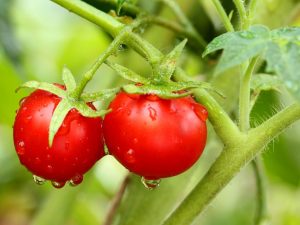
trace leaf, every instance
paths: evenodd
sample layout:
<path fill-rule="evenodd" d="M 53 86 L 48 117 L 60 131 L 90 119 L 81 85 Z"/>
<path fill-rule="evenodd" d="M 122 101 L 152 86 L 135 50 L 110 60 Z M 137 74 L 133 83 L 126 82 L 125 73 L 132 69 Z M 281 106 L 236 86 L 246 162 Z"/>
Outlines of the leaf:
<path fill-rule="evenodd" d="M 282 82 L 277 76 L 266 74 L 257 74 L 252 78 L 251 83 L 251 89 L 255 91 L 256 92 L 274 90 L 278 90 L 279 87 L 282 86 Z"/>
<path fill-rule="evenodd" d="M 118 64 L 110 62 L 111 61 L 105 61 L 106 64 L 113 69 L 121 76 L 125 79 L 128 80 L 132 81 L 136 83 L 139 83 L 146 84 L 150 83 L 148 79 L 141 76 L 129 69 Z"/>
<path fill-rule="evenodd" d="M 279 75 L 282 79 L 287 88 L 293 93 L 294 93 L 297 98 L 300 99 L 300 91 L 299 89 L 300 85 L 299 81 L 300 75 L 300 46 L 295 43 L 291 42 L 287 42 L 287 44 L 281 45 L 283 44 L 278 45 L 278 44 L 273 42 L 268 44 L 268 48 L 264 57 L 267 62 L 267 72 L 274 72 Z"/>
<path fill-rule="evenodd" d="M 77 109 L 82 116 L 94 118 L 95 117 L 101 117 L 105 115 L 106 114 L 112 110 L 99 110 L 101 111 L 94 110 L 88 106 L 85 102 L 73 102 L 72 106 Z"/>
<path fill-rule="evenodd" d="M 170 53 L 166 55 L 160 63 L 159 68 L 159 72 L 164 80 L 169 80 L 173 74 L 175 70 L 176 66 L 176 63 L 182 52 L 187 42 L 187 39 L 185 39 L 173 49 Z"/>
<path fill-rule="evenodd" d="M 251 27 L 248 31 L 242 31 L 227 33 L 216 38 L 208 45 L 203 55 L 204 56 L 217 50 L 224 49 L 222 56 L 216 68 L 215 74 L 219 74 L 230 68 L 241 64 L 251 58 L 262 53 L 265 49 L 270 39 L 270 32 L 268 28 L 264 26 L 260 25 L 256 25 Z"/>
<path fill-rule="evenodd" d="M 114 88 L 110 89 L 106 89 L 98 92 L 92 93 L 83 93 L 80 98 L 85 102 L 89 102 L 102 101 L 107 99 L 114 95 L 121 90 L 119 89 L 121 88 Z"/>
<path fill-rule="evenodd" d="M 76 82 L 72 73 L 65 65 L 63 69 L 63 73 L 62 77 L 63 81 L 66 86 L 66 87 L 69 92 L 73 91 L 76 87 Z"/>
<path fill-rule="evenodd" d="M 38 89 L 50 92 L 62 98 L 66 96 L 65 91 L 62 89 L 52 84 L 44 82 L 33 81 L 29 81 L 22 84 L 18 89 L 17 87 L 16 92 L 21 88 L 31 88 Z"/>
<path fill-rule="evenodd" d="M 62 99 L 64 100 L 61 100 L 55 109 L 51 119 L 49 130 L 49 145 L 51 148 L 53 141 L 53 140 L 57 132 L 62 124 L 65 117 L 71 109 L 72 107 L 67 99 Z"/>

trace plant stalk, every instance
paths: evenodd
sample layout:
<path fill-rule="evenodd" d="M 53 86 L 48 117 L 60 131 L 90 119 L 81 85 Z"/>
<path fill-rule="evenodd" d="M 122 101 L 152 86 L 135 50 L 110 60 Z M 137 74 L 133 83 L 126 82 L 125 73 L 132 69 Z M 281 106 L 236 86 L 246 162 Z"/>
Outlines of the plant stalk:
<path fill-rule="evenodd" d="M 213 4 L 214 4 L 217 11 L 224 25 L 225 29 L 229 32 L 234 32 L 234 27 L 233 27 L 231 22 L 225 10 L 219 0 L 212 0 Z"/>

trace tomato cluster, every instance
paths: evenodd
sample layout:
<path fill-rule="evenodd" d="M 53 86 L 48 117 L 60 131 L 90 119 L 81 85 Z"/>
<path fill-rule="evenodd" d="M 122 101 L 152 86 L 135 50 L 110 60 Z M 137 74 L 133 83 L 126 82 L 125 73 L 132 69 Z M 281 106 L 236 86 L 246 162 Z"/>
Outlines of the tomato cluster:
<path fill-rule="evenodd" d="M 105 117 L 103 121 L 100 117 L 92 118 L 84 117 L 75 109 L 70 110 L 54 138 L 53 143 L 50 148 L 48 141 L 50 123 L 53 113 L 61 98 L 49 92 L 41 90 L 37 90 L 22 101 L 15 120 L 14 129 L 14 139 L 15 147 L 21 163 L 34 174 L 35 181 L 42 184 L 44 180 L 51 180 L 54 187 L 61 188 L 68 180 L 72 186 L 79 184 L 82 180 L 85 173 L 101 158 L 105 155 L 104 148 L 104 139 L 110 153 L 124 166 L 130 171 L 143 177 L 144 182 L 150 187 L 155 186 L 155 181 L 161 178 L 173 176 L 182 173 L 192 166 L 200 156 L 205 146 L 207 131 L 206 126 L 207 112 L 205 108 L 194 101 L 192 96 L 174 99 L 162 99 L 155 95 L 149 95 L 128 94 L 124 92 L 119 92 L 109 106 L 111 110 Z"/>

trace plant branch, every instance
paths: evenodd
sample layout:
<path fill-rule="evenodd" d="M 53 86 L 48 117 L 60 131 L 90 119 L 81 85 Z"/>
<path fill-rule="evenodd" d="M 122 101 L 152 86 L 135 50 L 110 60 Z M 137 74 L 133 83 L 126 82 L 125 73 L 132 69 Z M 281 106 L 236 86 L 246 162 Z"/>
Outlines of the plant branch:
<path fill-rule="evenodd" d="M 248 17 L 247 12 L 245 7 L 244 2 L 243 0 L 233 0 L 234 3 L 238 11 L 240 17 L 241 27 L 243 29 L 247 29 L 249 25 L 248 22 Z"/>
<path fill-rule="evenodd" d="M 160 17 L 154 16 L 149 16 L 143 19 L 146 21 L 146 22 L 155 24 L 166 28 L 173 31 L 178 34 L 183 36 L 193 41 L 199 46 L 203 49 L 207 44 L 205 40 L 196 33 L 189 31 L 191 30 L 186 29 L 178 24 L 176 23 Z"/>
<path fill-rule="evenodd" d="M 258 1 L 256 0 L 251 0 L 248 7 L 248 17 L 249 25 L 251 25 L 253 21 L 254 17 L 257 4 Z"/>
<path fill-rule="evenodd" d="M 204 47 L 207 45 L 207 44 L 203 37 L 199 34 L 193 25 L 190 21 L 186 16 L 179 6 L 176 1 L 172 0 L 160 0 L 169 7 L 174 13 L 178 19 L 181 24 L 185 27 L 186 27 L 186 31 L 196 37 L 197 37 L 197 41 L 202 45 L 199 46 Z"/>
<path fill-rule="evenodd" d="M 124 25 L 115 19 L 111 16 L 99 10 L 98 10 L 92 6 L 80 0 L 50 0 L 60 5 L 70 11 L 75 13 L 80 16 L 101 27 L 107 32 L 113 36 L 116 36 L 125 25 Z"/>
<path fill-rule="evenodd" d="M 113 222 L 114 217 L 119 206 L 121 202 L 124 195 L 124 194 L 129 182 L 130 182 L 130 176 L 128 175 L 127 174 L 123 181 L 121 185 L 119 190 L 115 196 L 111 204 L 111 206 L 109 210 L 104 223 L 102 224 L 105 225 L 111 225 Z"/>
<path fill-rule="evenodd" d="M 262 224 L 262 222 L 266 221 L 267 217 L 266 199 L 265 186 L 265 177 L 263 171 L 263 166 L 262 161 L 260 156 L 259 156 L 255 158 L 257 159 L 252 160 L 251 164 L 256 178 L 256 187 L 257 205 L 256 212 L 254 220 L 254 225 L 258 225 Z"/>
<path fill-rule="evenodd" d="M 229 32 L 234 32 L 234 29 L 230 20 L 225 10 L 219 0 L 212 0 L 213 4 L 214 4 L 217 11 L 224 25 L 225 29 Z"/>
<path fill-rule="evenodd" d="M 250 127 L 250 121 L 249 123 L 250 113 L 250 86 L 251 78 L 255 65 L 257 61 L 258 57 L 254 57 L 250 62 L 247 68 L 245 73 L 241 78 L 240 90 L 239 103 L 239 127 L 242 132 L 247 132 Z"/>

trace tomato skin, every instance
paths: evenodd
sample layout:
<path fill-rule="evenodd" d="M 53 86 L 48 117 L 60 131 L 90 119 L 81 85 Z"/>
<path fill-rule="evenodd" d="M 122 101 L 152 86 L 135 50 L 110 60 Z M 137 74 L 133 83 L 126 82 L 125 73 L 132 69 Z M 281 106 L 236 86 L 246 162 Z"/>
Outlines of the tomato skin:
<path fill-rule="evenodd" d="M 55 108 L 62 99 L 53 94 L 42 90 L 37 90 L 23 100 L 16 116 L 14 126 L 14 143 L 20 162 L 30 171 L 34 174 L 45 179 L 63 183 L 73 178 L 77 180 L 94 165 L 97 160 L 104 156 L 104 145 L 102 127 L 102 118 L 87 118 L 80 115 L 78 111 L 74 109 L 70 110 L 54 138 L 52 146 L 48 146 L 49 128 L 50 122 Z"/>
<path fill-rule="evenodd" d="M 112 111 L 105 116 L 103 124 L 104 135 L 105 141 L 110 153 L 124 166 L 129 170 L 148 179 L 156 179 L 173 176 L 183 172 L 189 168 L 195 163 L 202 153 L 205 146 L 207 133 L 206 123 L 207 113 L 204 107 L 197 103 L 190 97 L 166 100 L 153 95 L 132 95 L 120 92 L 110 104 Z"/>

